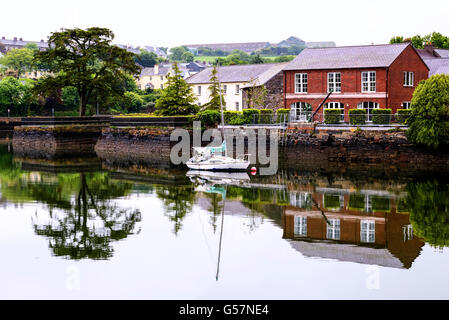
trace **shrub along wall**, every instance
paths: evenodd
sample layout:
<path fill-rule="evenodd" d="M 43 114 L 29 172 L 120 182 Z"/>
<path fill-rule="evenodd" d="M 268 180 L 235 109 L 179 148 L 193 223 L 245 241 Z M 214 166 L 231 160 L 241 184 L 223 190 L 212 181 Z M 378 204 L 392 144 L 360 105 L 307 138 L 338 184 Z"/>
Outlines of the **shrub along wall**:
<path fill-rule="evenodd" d="M 286 109 L 282 108 L 283 109 L 278 109 L 276 113 L 277 115 L 277 122 L 285 121 L 288 122 L 289 120 L 290 109 Z"/>
<path fill-rule="evenodd" d="M 213 110 L 206 110 L 201 112 L 200 112 L 196 115 L 194 120 L 197 121 L 201 121 L 202 126 L 208 127 L 212 127 L 221 122 L 221 114 L 219 111 Z"/>
<path fill-rule="evenodd" d="M 392 113 L 392 109 L 374 109 L 372 110 L 373 118 L 372 117 L 373 124 L 390 124 L 391 122 Z"/>
<path fill-rule="evenodd" d="M 366 121 L 366 110 L 364 109 L 350 109 L 349 112 L 350 124 L 355 125 L 364 125 Z"/>
<path fill-rule="evenodd" d="M 339 109 L 324 109 L 324 120 L 325 124 L 339 124 L 341 120 L 341 115 L 342 111 Z"/>
<path fill-rule="evenodd" d="M 271 109 L 262 109 L 260 110 L 260 114 L 259 123 L 262 124 L 266 124 L 271 123 L 273 114 L 273 110 Z"/>
<path fill-rule="evenodd" d="M 259 118 L 261 111 L 260 109 L 244 109 L 243 112 L 243 116 L 245 119 L 245 123 L 249 124 L 256 123 Z"/>
<path fill-rule="evenodd" d="M 397 121 L 402 124 L 406 124 L 407 119 L 410 117 L 411 111 L 410 109 L 398 109 L 397 112 Z"/>

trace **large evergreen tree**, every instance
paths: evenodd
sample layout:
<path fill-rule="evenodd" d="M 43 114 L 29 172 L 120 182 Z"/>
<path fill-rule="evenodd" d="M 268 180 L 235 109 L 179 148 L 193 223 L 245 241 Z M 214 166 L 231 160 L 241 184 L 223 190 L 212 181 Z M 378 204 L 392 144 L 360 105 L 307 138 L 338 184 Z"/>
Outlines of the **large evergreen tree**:
<path fill-rule="evenodd" d="M 173 73 L 168 76 L 167 87 L 162 90 L 160 98 L 155 103 L 156 114 L 165 116 L 186 115 L 191 115 L 197 113 L 199 110 L 194 94 L 190 86 L 183 78 L 181 72 L 178 67 L 177 63 L 173 63 Z"/>
<path fill-rule="evenodd" d="M 117 83 L 125 81 L 126 74 L 136 74 L 140 72 L 140 68 L 134 61 L 135 54 L 112 44 L 114 34 L 110 29 L 93 27 L 86 30 L 78 29 L 64 29 L 59 32 L 52 33 L 49 39 L 49 49 L 36 54 L 36 62 L 49 66 L 51 72 L 39 81 L 35 88 L 36 92 L 40 94 L 47 94 L 67 86 L 72 86 L 77 89 L 80 99 L 79 114 L 84 117 L 89 100 L 93 95 L 100 96 L 122 96 L 124 92 Z"/>
<path fill-rule="evenodd" d="M 220 111 L 220 88 L 217 73 L 218 75 L 218 72 L 215 66 L 214 66 L 211 72 L 210 79 L 211 84 L 208 88 L 210 92 L 210 101 L 204 105 L 202 106 L 202 110 L 215 110 Z M 221 98 L 221 102 L 223 106 L 223 108 L 226 104 L 226 103 L 223 96 Z"/>

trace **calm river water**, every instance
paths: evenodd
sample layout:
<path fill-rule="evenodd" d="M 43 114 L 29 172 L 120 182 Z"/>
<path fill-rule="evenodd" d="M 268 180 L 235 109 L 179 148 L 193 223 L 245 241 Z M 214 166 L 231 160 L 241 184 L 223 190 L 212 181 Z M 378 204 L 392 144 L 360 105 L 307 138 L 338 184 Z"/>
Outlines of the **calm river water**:
<path fill-rule="evenodd" d="M 10 147 L 1 145 L 0 153 L 0 298 L 65 299 L 115 298 L 174 299 L 449 299 L 449 179 L 441 171 L 434 174 L 397 170 L 390 175 L 372 170 L 358 171 L 336 170 L 331 172 L 322 168 L 282 169 L 277 176 L 263 177 L 243 174 L 198 176 L 193 172 L 135 166 L 120 167 L 105 163 L 96 158 L 66 159 L 55 161 L 22 159 L 14 157 Z"/>

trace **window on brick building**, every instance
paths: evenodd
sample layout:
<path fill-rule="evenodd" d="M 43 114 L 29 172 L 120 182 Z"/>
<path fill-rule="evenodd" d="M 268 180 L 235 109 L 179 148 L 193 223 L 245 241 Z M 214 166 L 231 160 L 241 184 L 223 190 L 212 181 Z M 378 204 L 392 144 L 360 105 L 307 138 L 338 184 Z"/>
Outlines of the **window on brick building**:
<path fill-rule="evenodd" d="M 295 93 L 307 93 L 308 91 L 308 74 L 306 73 L 297 73 L 299 74 L 295 74 Z"/>
<path fill-rule="evenodd" d="M 341 91 L 341 73 L 337 72 L 333 72 L 335 73 L 328 73 L 328 92 L 333 92 L 340 93 Z"/>
<path fill-rule="evenodd" d="M 402 104 L 402 108 L 405 109 L 410 109 L 411 107 L 411 102 L 403 102 Z"/>
<path fill-rule="evenodd" d="M 362 92 L 376 92 L 376 72 L 374 71 L 370 71 L 366 72 L 362 72 Z"/>
<path fill-rule="evenodd" d="M 306 237 L 307 235 L 307 217 L 303 216 L 294 216 L 294 235 L 297 236 L 302 237 Z"/>
<path fill-rule="evenodd" d="M 402 226 L 403 234 L 403 241 L 405 242 L 413 239 L 413 226 L 410 224 Z"/>
<path fill-rule="evenodd" d="M 297 102 L 290 105 L 290 121 L 295 122 L 310 122 L 312 114 L 312 107 L 313 106 L 308 103 L 304 102 Z"/>
<path fill-rule="evenodd" d="M 375 241 L 375 221 L 367 220 L 362 220 L 361 222 L 360 241 L 364 243 L 374 243 Z"/>
<path fill-rule="evenodd" d="M 414 85 L 414 73 L 412 72 L 404 72 L 404 86 L 409 86 L 413 87 Z"/>
<path fill-rule="evenodd" d="M 327 239 L 332 240 L 340 240 L 340 219 L 329 219 L 327 226 Z"/>
<path fill-rule="evenodd" d="M 373 115 L 372 110 L 375 109 L 379 109 L 379 104 L 375 102 L 367 101 L 366 101 L 358 104 L 358 109 L 365 109 L 367 114 L 367 121 L 370 122 L 372 121 L 372 117 Z"/>

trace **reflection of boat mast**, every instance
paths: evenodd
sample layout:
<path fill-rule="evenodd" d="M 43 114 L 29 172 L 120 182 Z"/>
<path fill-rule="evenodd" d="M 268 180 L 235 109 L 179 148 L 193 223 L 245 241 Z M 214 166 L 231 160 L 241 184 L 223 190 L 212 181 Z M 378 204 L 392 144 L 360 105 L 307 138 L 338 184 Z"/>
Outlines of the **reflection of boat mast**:
<path fill-rule="evenodd" d="M 217 268 L 216 277 L 216 281 L 218 281 L 219 271 L 220 260 L 221 254 L 221 248 L 223 231 L 224 219 L 225 198 L 226 196 L 226 194 L 227 188 L 225 185 L 225 191 L 223 194 L 223 201 L 222 218 L 221 227 L 219 245 L 218 257 Z"/>
<path fill-rule="evenodd" d="M 321 208 L 317 202 L 312 198 L 314 197 L 311 197 L 312 201 L 316 206 L 321 213 L 325 220 L 327 224 L 327 225 L 332 226 L 332 225 L 328 219 L 325 213 Z"/>
<path fill-rule="evenodd" d="M 220 105 L 221 117 L 221 132 L 223 141 L 225 140 L 224 131 L 224 114 L 223 109 L 221 89 L 221 85 L 219 71 L 219 63 L 217 60 L 217 76 L 219 88 Z M 227 158 L 227 147 L 225 150 L 225 155 Z"/>

